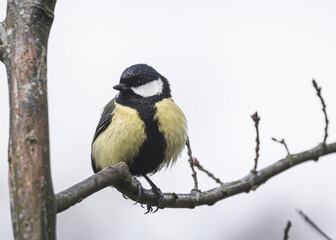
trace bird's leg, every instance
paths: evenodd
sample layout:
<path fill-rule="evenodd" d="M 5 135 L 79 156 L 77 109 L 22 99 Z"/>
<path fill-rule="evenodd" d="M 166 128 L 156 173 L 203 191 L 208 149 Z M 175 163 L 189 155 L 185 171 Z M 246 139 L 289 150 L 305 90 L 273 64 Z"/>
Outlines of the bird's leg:
<path fill-rule="evenodd" d="M 135 203 L 133 204 L 136 205 L 138 203 L 142 196 L 143 189 L 142 185 L 138 179 L 136 177 L 132 176 L 132 180 L 136 182 L 137 184 L 138 190 L 137 199 Z"/>
<path fill-rule="evenodd" d="M 159 197 L 156 207 L 158 208 L 153 212 L 153 210 L 151 206 L 147 206 L 147 212 L 144 214 L 150 213 L 148 212 L 152 212 L 154 213 L 158 211 L 158 210 L 161 206 L 162 202 L 164 196 L 161 190 L 145 175 L 142 176 L 147 180 L 147 181 L 150 185 L 151 186 L 151 190 L 159 196 Z"/>

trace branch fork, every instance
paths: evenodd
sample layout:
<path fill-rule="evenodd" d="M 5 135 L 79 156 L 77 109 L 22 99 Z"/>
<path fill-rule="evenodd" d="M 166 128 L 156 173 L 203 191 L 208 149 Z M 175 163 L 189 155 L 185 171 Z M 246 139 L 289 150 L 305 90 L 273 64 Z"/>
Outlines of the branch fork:
<path fill-rule="evenodd" d="M 296 154 L 289 154 L 288 148 L 283 139 L 280 141 L 274 138 L 272 139 L 282 144 L 286 147 L 288 156 L 258 171 L 256 170 L 260 146 L 258 125 L 260 120 L 257 112 L 251 116 L 255 124 L 257 134 L 256 141 L 256 152 L 255 165 L 252 171 L 246 176 L 236 181 L 227 183 L 223 183 L 218 179 L 221 186 L 204 192 L 194 191 L 188 194 L 164 193 L 161 208 L 192 208 L 202 205 L 212 205 L 221 200 L 235 195 L 241 193 L 256 189 L 269 179 L 286 170 L 294 166 L 310 160 L 316 160 L 320 157 L 332 153 L 336 153 L 336 143 L 326 144 L 320 144 L 316 147 L 306 151 Z M 122 194 L 135 201 L 137 200 L 138 187 L 136 182 L 131 180 L 132 178 L 125 164 L 119 164 L 106 168 L 85 180 L 62 192 L 56 195 L 57 201 L 57 212 L 61 212 L 97 191 L 107 186 L 112 185 L 116 187 Z M 137 202 L 151 206 L 155 205 L 157 201 L 157 196 L 151 191 L 145 189 L 140 200 Z M 200 165 L 198 160 L 192 156 L 189 138 L 187 142 L 189 161 L 194 173 L 194 166 L 205 172 L 210 176 L 216 179 Z M 196 187 L 197 181 L 196 174 L 193 175 Z M 325 107 L 323 103 L 325 116 L 326 116 Z"/>

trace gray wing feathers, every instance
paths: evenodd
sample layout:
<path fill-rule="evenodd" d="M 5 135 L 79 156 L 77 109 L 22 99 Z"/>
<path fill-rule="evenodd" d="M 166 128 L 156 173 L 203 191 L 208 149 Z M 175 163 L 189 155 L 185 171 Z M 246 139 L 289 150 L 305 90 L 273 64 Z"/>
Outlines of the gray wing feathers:
<path fill-rule="evenodd" d="M 91 146 L 92 146 L 94 142 L 101 133 L 110 125 L 115 107 L 115 98 L 114 98 L 106 105 L 104 109 L 94 135 Z M 91 153 L 91 162 L 93 170 L 95 173 L 99 171 L 101 169 L 97 169 L 95 163 L 95 161 Z"/>

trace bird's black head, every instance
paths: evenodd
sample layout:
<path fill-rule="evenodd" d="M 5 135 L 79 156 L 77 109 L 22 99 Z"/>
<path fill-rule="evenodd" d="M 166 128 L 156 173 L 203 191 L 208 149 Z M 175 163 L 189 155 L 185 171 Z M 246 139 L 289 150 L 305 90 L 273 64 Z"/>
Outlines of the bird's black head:
<path fill-rule="evenodd" d="M 153 68 L 145 64 L 137 64 L 129 67 L 125 69 L 121 76 L 119 84 L 113 87 L 115 89 L 121 91 L 117 99 L 124 101 L 128 101 L 147 100 L 156 101 L 160 100 L 164 98 L 171 97 L 170 88 L 168 80 L 160 74 Z"/>

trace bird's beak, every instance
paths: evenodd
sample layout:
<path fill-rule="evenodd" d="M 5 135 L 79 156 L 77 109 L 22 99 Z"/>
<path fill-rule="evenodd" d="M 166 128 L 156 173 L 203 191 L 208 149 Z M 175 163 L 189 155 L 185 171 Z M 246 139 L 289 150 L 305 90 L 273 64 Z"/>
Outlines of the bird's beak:
<path fill-rule="evenodd" d="M 121 84 L 118 84 L 112 87 L 115 89 L 121 91 L 128 90 L 129 88 L 123 83 L 119 83 Z"/>

